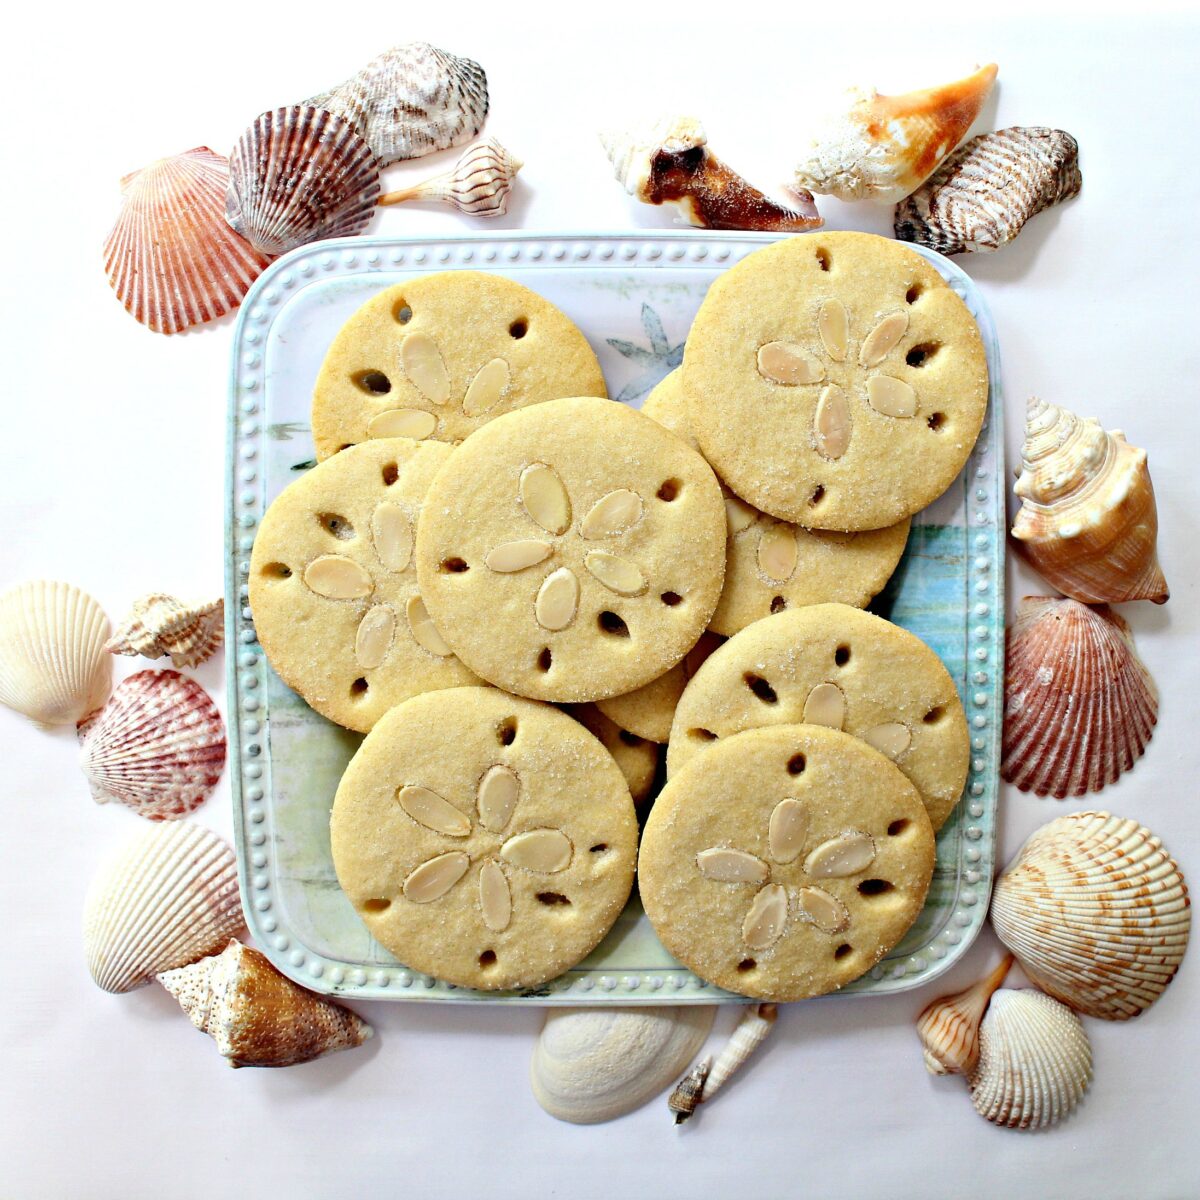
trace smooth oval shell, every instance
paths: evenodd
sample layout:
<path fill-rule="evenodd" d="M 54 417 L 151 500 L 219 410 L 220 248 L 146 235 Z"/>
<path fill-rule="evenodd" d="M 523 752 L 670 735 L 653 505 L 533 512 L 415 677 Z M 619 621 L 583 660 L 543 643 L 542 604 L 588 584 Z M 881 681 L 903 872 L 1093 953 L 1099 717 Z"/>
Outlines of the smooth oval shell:
<path fill-rule="evenodd" d="M 169 655 L 174 667 L 194 667 L 207 660 L 220 647 L 223 637 L 224 602 L 220 599 L 207 604 L 188 605 L 167 594 L 153 593 L 135 601 L 129 614 L 104 645 L 108 653 L 143 656 L 152 660 Z"/>

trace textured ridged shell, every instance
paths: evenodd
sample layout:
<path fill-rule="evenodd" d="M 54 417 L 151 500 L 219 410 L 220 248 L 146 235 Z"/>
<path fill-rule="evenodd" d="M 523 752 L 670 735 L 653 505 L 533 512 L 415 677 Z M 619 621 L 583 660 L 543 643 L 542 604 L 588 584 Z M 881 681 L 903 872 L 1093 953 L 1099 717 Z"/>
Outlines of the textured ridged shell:
<path fill-rule="evenodd" d="M 104 646 L 112 654 L 138 655 L 154 660 L 169 655 L 175 667 L 194 667 L 205 661 L 218 649 L 222 642 L 224 605 L 222 600 L 202 605 L 186 605 L 168 594 L 154 593 L 136 601 L 128 615 Z"/>
<path fill-rule="evenodd" d="M 497 140 L 490 138 L 476 143 L 464 152 L 451 171 L 434 177 L 415 186 L 382 195 L 378 202 L 381 206 L 397 204 L 409 200 L 444 201 L 463 213 L 483 217 L 500 216 L 506 212 L 509 195 L 516 177 L 523 164 L 509 153 Z"/>
<path fill-rule="evenodd" d="M 981 1027 L 979 1063 L 968 1079 L 973 1103 L 981 1116 L 1003 1127 L 1034 1130 L 1049 1127 L 1066 1118 L 1078 1106 L 1092 1079 L 1092 1055 L 1089 1039 L 1078 1016 L 1058 1001 L 1031 989 L 1002 989 L 993 996 Z"/>
<path fill-rule="evenodd" d="M 1066 595 L 1086 603 L 1117 603 L 1142 599 L 1164 604 L 1170 593 L 1156 556 L 1158 522 L 1156 504 L 1145 451 L 1129 445 L 1119 431 L 1105 432 L 1094 419 L 1082 419 L 1063 409 L 1032 398 L 1028 409 L 1021 470 L 1014 491 L 1023 500 L 1011 530 L 1025 558 L 1044 579 Z"/>
<path fill-rule="evenodd" d="M 773 1030 L 777 1017 L 777 1005 L 773 1003 L 759 1003 L 746 1007 L 728 1042 L 716 1056 L 707 1075 L 701 1097 L 702 1101 L 707 1102 L 732 1078 Z"/>
<path fill-rule="evenodd" d="M 103 650 L 110 629 L 107 617 L 94 598 L 69 584 L 55 581 L 31 581 L 13 587 L 0 596 L 0 703 L 46 726 L 75 724 L 102 704 L 111 686 L 111 659 Z"/>
<path fill-rule="evenodd" d="M 218 835 L 197 824 L 179 822 L 146 827 L 116 852 L 94 877 L 85 903 L 83 936 L 87 966 L 98 987 L 119 994 L 145 985 L 156 973 L 184 966 L 221 949 L 243 926 L 235 853 Z"/>
<path fill-rule="evenodd" d="M 996 882 L 990 916 L 997 935 L 1017 958 L 1027 975 L 1045 991 L 1086 1015 L 1112 1020 L 1124 1020 L 1136 1016 L 1156 1000 L 1173 978 L 1185 953 L 1190 931 L 1190 902 L 1184 878 L 1158 838 L 1135 821 L 1100 812 L 1084 812 L 1057 818 L 1034 833 Z"/>
<path fill-rule="evenodd" d="M 946 255 L 994 251 L 1013 240 L 1032 216 L 1079 194 L 1082 184 L 1076 139 L 1064 131 L 1039 127 L 1014 127 L 974 137 L 950 157 L 917 191 L 896 206 L 893 231 L 898 239 L 923 245 Z"/>
<path fill-rule="evenodd" d="M 370 221 L 380 190 L 378 165 L 367 143 L 359 136 L 350 120 L 318 108 L 294 105 L 261 114 L 243 134 L 232 151 L 225 213 L 228 224 L 262 253 L 276 255 L 317 240 L 350 236 L 360 233 Z"/>
<path fill-rule="evenodd" d="M 487 81 L 483 68 L 471 59 L 461 58 L 421 41 L 397 46 L 381 54 L 350 79 L 333 90 L 311 98 L 307 103 L 344 116 L 355 126 L 383 167 L 403 159 L 411 159 L 461 144 L 476 136 L 484 124 L 489 108 Z"/>
<path fill-rule="evenodd" d="M 271 261 L 230 228 L 224 216 L 230 168 L 226 159 L 205 147 L 200 147 L 155 162 L 122 180 L 123 207 L 104 244 L 105 267 L 109 282 L 121 302 L 136 319 L 155 332 L 173 334 L 222 316 L 236 309 L 252 283 Z"/>
<path fill-rule="evenodd" d="M 1011 953 L 989 974 L 958 993 L 941 997 L 929 1004 L 918 1017 L 916 1028 L 924 1049 L 924 1059 L 927 1070 L 934 1075 L 967 1074 L 975 1067 L 979 1057 L 979 1028 L 991 996 L 1002 984 L 1014 960 Z"/>
<path fill-rule="evenodd" d="M 199 684 L 173 670 L 145 670 L 125 679 L 97 715 L 79 729 L 82 740 L 81 764 L 97 804 L 117 800 L 152 821 L 172 820 L 186 815 L 205 800 L 219 779 L 226 758 L 226 739 L 222 721 L 215 704 Z"/>
<path fill-rule="evenodd" d="M 1137 655 L 1127 623 L 1107 606 L 1088 607 L 1068 598 L 1025 597 L 1007 634 L 1005 705 L 1001 774 L 1022 790 L 1063 798 L 1098 791 L 1132 768 L 1151 738 L 1158 713 L 1158 696 L 1153 680 Z"/>
<path fill-rule="evenodd" d="M 283 1067 L 307 1062 L 329 1053 L 358 1046 L 373 1036 L 373 1030 L 352 1011 L 302 988 L 278 972 L 261 953 L 232 940 L 223 951 L 187 966 L 158 974 L 158 981 L 174 996 L 197 1028 L 213 1037 L 218 1049 L 233 1067 Z"/>

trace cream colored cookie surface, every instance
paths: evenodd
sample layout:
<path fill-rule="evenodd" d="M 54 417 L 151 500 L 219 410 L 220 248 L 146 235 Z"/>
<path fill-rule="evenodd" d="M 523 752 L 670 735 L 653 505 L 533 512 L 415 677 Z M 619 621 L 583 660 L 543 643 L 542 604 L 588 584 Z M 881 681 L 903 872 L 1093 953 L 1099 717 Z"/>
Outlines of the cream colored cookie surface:
<path fill-rule="evenodd" d="M 457 443 L 494 417 L 521 407 L 564 396 L 606 396 L 605 382 L 595 355 L 581 331 L 559 309 L 529 289 L 507 278 L 475 271 L 452 271 L 418 278 L 385 289 L 361 306 L 339 331 L 324 360 L 313 392 L 312 427 L 318 460 L 326 458 L 348 445 L 378 437 L 401 436 Z"/>
<path fill-rule="evenodd" d="M 729 990 L 764 999 L 792 1001 L 836 990 L 866 972 L 899 941 L 921 911 L 934 867 L 934 835 L 918 793 L 900 771 L 877 752 L 845 733 L 808 725 L 787 725 L 748 731 L 726 739 L 693 760 L 666 784 L 646 821 L 639 857 L 639 889 L 644 909 L 665 947 L 699 976 Z"/>
<path fill-rule="evenodd" d="M 397 438 L 370 442 L 315 467 L 288 486 L 267 509 L 256 536 L 250 562 L 249 599 L 259 641 L 277 674 L 316 710 L 338 724 L 364 733 L 393 705 L 422 692 L 477 683 L 479 679 L 454 656 L 433 625 L 419 593 L 413 551 L 417 519 L 429 482 L 452 451 L 446 444 Z"/>
<path fill-rule="evenodd" d="M 848 531 L 884 528 L 914 514 L 946 491 L 969 456 L 984 418 L 988 392 L 987 363 L 978 326 L 963 302 L 933 267 L 912 249 L 873 234 L 838 232 L 797 235 L 754 252 L 716 280 L 708 292 L 688 336 L 682 371 L 689 426 L 705 456 L 734 494 L 771 516 L 808 527 Z"/>
<path fill-rule="evenodd" d="M 396 707 L 380 721 L 351 761 L 338 788 L 331 815 L 331 849 L 339 882 L 373 937 L 409 967 L 461 986 L 485 989 L 533 987 L 568 970 L 591 951 L 619 916 L 632 888 L 638 827 L 627 787 L 613 759 L 590 733 L 561 711 L 486 687 L 428 693 Z"/>
<path fill-rule="evenodd" d="M 760 620 L 730 639 L 706 661 L 686 689 L 677 706 L 668 753 L 668 774 L 673 778 L 692 758 L 704 756 L 719 740 L 753 727 L 804 722 L 835 728 L 861 738 L 891 759 L 919 790 L 935 830 L 940 828 L 960 798 L 969 768 L 969 735 L 962 706 L 950 675 L 934 651 L 913 634 L 874 615 L 845 605 L 825 604 L 790 611 Z"/>
<path fill-rule="evenodd" d="M 657 743 L 632 733 L 618 726 L 594 704 L 569 705 L 566 711 L 594 735 L 610 754 L 623 774 L 635 805 L 643 803 L 651 795 L 659 761 L 659 747 Z"/>
<path fill-rule="evenodd" d="M 576 397 L 539 404 L 495 419 L 458 447 L 437 474 L 428 495 L 418 533 L 416 556 L 421 591 L 439 630 L 463 661 L 489 682 L 518 694 L 559 702 L 593 701 L 633 690 L 668 671 L 695 644 L 717 605 L 724 569 L 724 512 L 717 479 L 701 457 L 654 422 L 613 401 Z"/>

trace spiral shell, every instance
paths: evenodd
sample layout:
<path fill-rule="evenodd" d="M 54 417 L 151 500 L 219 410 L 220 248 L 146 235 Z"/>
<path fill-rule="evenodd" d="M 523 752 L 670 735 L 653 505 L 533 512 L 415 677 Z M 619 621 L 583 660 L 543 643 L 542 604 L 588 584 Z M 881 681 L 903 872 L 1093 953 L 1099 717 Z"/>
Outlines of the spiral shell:
<path fill-rule="evenodd" d="M 1034 832 L 996 882 L 990 916 L 998 937 L 1016 956 L 1027 975 L 1045 991 L 1085 1015 L 1122 1021 L 1138 1015 L 1158 998 L 1174 976 L 1186 950 L 1190 929 L 1190 902 L 1184 878 L 1158 838 L 1135 821 L 1100 812 L 1083 812 L 1060 817 Z"/>
<path fill-rule="evenodd" d="M 378 202 L 381 206 L 398 204 L 410 200 L 442 201 L 469 215 L 490 217 L 504 215 L 516 176 L 523 164 L 515 158 L 493 137 L 472 145 L 460 157 L 451 171 L 434 177 L 412 187 L 384 194 Z"/>
<path fill-rule="evenodd" d="M 979 1059 L 979 1028 L 991 996 L 1001 986 L 1011 967 L 1014 957 L 1010 954 L 989 974 L 962 991 L 936 999 L 924 1009 L 917 1020 L 917 1031 L 924 1048 L 924 1059 L 927 1070 L 933 1075 L 970 1074 Z"/>
<path fill-rule="evenodd" d="M 194 667 L 208 659 L 221 645 L 224 607 L 223 600 L 201 605 L 186 605 L 167 594 L 153 593 L 135 602 L 129 614 L 105 644 L 105 649 L 112 654 L 138 655 L 154 660 L 169 655 L 175 667 Z"/>
<path fill-rule="evenodd" d="M 122 993 L 144 986 L 158 972 L 184 966 L 220 949 L 243 925 L 235 853 L 218 835 L 195 823 L 177 822 L 146 827 L 114 854 L 94 877 L 85 902 L 83 932 L 86 962 L 96 984 L 107 992 Z"/>
<path fill-rule="evenodd" d="M 1033 398 L 1029 403 L 1021 469 L 1014 491 L 1023 500 L 1011 531 L 1026 559 L 1045 580 L 1069 597 L 1088 603 L 1114 603 L 1144 599 L 1163 604 L 1170 595 L 1156 555 L 1158 517 L 1145 451 L 1129 445 L 1120 431 L 1105 432 L 1094 419 L 1082 419 L 1066 410 Z"/>

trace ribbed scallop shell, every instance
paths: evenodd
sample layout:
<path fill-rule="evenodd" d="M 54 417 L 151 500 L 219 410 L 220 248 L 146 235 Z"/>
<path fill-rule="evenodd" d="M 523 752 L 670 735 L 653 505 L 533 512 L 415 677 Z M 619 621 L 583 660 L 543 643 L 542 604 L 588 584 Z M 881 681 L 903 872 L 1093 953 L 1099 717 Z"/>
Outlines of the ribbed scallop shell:
<path fill-rule="evenodd" d="M 261 114 L 236 143 L 230 161 L 230 179 L 226 200 L 226 220 L 261 253 L 276 255 L 317 240 L 351 236 L 361 232 L 369 222 L 380 190 L 378 165 L 369 147 L 349 120 L 319 108 L 297 105 Z"/>
<path fill-rule="evenodd" d="M 950 157 L 917 191 L 896 206 L 893 231 L 898 239 L 923 245 L 947 255 L 969 252 L 991 252 L 1013 240 L 1033 215 L 1079 194 L 1082 184 L 1076 139 L 1064 131 L 1039 127 L 1013 127 L 973 138 Z"/>
<path fill-rule="evenodd" d="M 234 851 L 219 836 L 198 824 L 179 822 L 146 827 L 116 852 L 94 877 L 85 902 L 83 936 L 87 966 L 96 984 L 108 992 L 123 993 L 147 984 L 156 973 L 186 965 L 220 949 L 243 925 Z"/>
<path fill-rule="evenodd" d="M 156 333 L 173 334 L 236 310 L 250 286 L 270 261 L 230 228 L 225 219 L 225 203 L 229 177 L 228 161 L 206 147 L 200 147 L 155 162 L 121 180 L 123 207 L 104 245 L 105 267 L 110 284 L 129 313 Z"/>
<path fill-rule="evenodd" d="M 993 996 L 980 1031 L 981 1048 L 978 1065 L 969 1078 L 971 1097 L 978 1113 L 995 1124 L 1009 1128 L 1034 1130 L 1049 1127 L 1066 1118 L 1078 1106 L 1092 1079 L 1092 1054 L 1089 1040 L 1078 1015 L 1056 1000 L 1031 989 L 1002 989 Z"/>
<path fill-rule="evenodd" d="M 154 659 L 169 655 L 175 667 L 194 667 L 207 660 L 222 645 L 224 604 L 222 600 L 202 605 L 186 605 L 167 594 L 153 593 L 135 602 L 129 614 L 105 644 L 105 649 L 113 654 L 136 655 Z"/>
<path fill-rule="evenodd" d="M 960 992 L 938 998 L 926 1007 L 918 1018 L 916 1028 L 924 1048 L 924 1059 L 927 1070 L 934 1075 L 967 1074 L 975 1067 L 979 1057 L 979 1028 L 991 996 L 1001 986 L 1011 967 L 1014 958 L 1010 953 L 992 972 Z"/>
<path fill-rule="evenodd" d="M 421 41 L 397 46 L 381 54 L 350 79 L 333 90 L 311 98 L 306 103 L 344 116 L 357 128 L 383 167 L 403 159 L 412 159 L 464 143 L 479 134 L 488 113 L 489 101 L 486 75 L 482 67 L 471 59 L 461 58 Z"/>
<path fill-rule="evenodd" d="M 1170 593 L 1156 557 L 1158 517 L 1145 451 L 1129 445 L 1120 431 L 1105 432 L 1094 419 L 1085 419 L 1035 398 L 1029 402 L 1021 470 L 1014 489 L 1022 501 L 1011 531 L 1025 557 L 1045 580 L 1069 597 L 1088 603 L 1115 603 L 1145 599 L 1164 604 Z"/>
<path fill-rule="evenodd" d="M 110 629 L 107 617 L 93 598 L 70 584 L 54 581 L 31 581 L 13 587 L 0 596 L 0 703 L 46 726 L 75 724 L 103 703 L 111 687 L 111 659 L 103 650 Z"/>
<path fill-rule="evenodd" d="M 504 215 L 516 176 L 523 164 L 515 158 L 494 138 L 487 138 L 473 145 L 464 152 L 451 170 L 414 186 L 385 194 L 378 199 L 381 206 L 392 205 L 410 200 L 443 201 L 465 214 L 488 217 Z"/>
<path fill-rule="evenodd" d="M 1044 990 L 1084 1014 L 1110 1020 L 1124 1020 L 1136 1016 L 1156 1000 L 1173 978 L 1185 953 L 1190 931 L 1190 902 L 1184 878 L 1158 838 L 1135 821 L 1100 812 L 1083 812 L 1057 818 L 1034 833 L 996 882 L 990 916 L 998 937 L 1016 956 L 1026 974 Z"/>
<path fill-rule="evenodd" d="M 1090 607 L 1068 599 L 1025 597 L 1007 634 L 1005 701 L 1001 774 L 1022 790 L 1062 798 L 1099 791 L 1135 765 L 1152 736 L 1158 710 L 1158 697 L 1154 682 L 1137 655 L 1127 623 L 1107 606 Z"/>
<path fill-rule="evenodd" d="M 173 670 L 146 670 L 125 678 L 95 718 L 81 728 L 82 745 L 81 764 L 96 803 L 117 800 L 152 821 L 172 820 L 186 815 L 205 800 L 219 779 L 226 758 L 226 740 L 222 720 L 214 703 L 199 684 Z"/>

